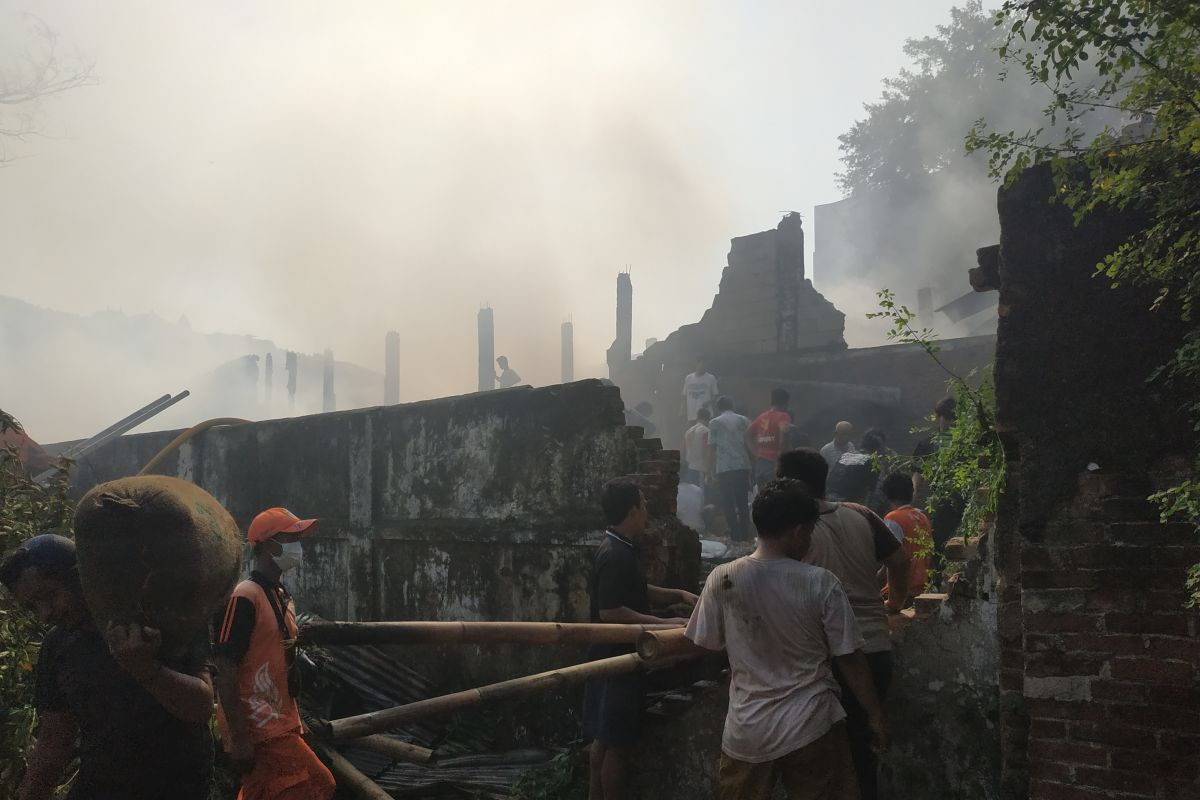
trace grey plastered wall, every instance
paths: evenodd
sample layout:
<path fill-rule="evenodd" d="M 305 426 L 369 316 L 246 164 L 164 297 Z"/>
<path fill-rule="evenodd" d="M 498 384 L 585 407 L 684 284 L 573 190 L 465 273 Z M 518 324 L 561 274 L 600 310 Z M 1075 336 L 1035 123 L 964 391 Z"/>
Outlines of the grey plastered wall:
<path fill-rule="evenodd" d="M 593 380 L 540 389 L 523 388 L 406 404 L 215 428 L 196 437 L 163 462 L 159 471 L 190 479 L 212 492 L 244 529 L 257 512 L 277 504 L 322 522 L 305 547 L 305 563 L 289 582 L 301 609 L 339 620 L 422 619 L 587 621 L 592 552 L 604 529 L 598 498 L 606 480 L 640 471 L 637 431 L 624 427 L 620 392 Z M 414 660 L 450 666 L 456 689 L 577 660 L 581 654 L 557 648 L 485 653 L 471 647 L 414 653 Z M 95 453 L 77 471 L 79 492 L 102 480 L 133 474 L 178 432 L 165 432 L 127 437 Z"/>

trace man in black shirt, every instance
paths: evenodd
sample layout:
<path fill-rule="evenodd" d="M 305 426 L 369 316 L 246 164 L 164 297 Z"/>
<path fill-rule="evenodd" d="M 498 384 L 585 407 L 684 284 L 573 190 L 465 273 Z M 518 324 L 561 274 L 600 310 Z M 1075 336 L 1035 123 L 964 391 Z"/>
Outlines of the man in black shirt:
<path fill-rule="evenodd" d="M 687 618 L 662 619 L 649 614 L 651 603 L 662 605 L 684 603 L 694 607 L 699 597 L 690 592 L 648 585 L 636 548 L 636 538 L 644 533 L 648 517 L 645 500 L 638 485 L 625 481 L 613 481 L 605 486 L 602 502 L 608 528 L 595 556 L 591 596 L 591 622 L 646 624 L 687 624 Z M 640 672 L 589 682 L 586 687 L 584 709 L 584 740 L 590 740 L 590 800 L 624 800 L 628 797 L 627 778 L 631 752 L 639 737 L 644 691 L 643 676 Z M 592 660 L 634 652 L 633 645 L 594 645 L 588 652 Z"/>
<path fill-rule="evenodd" d="M 23 800 L 46 800 L 51 797 L 78 744 L 79 770 L 69 800 L 207 800 L 214 748 L 208 725 L 214 702 L 207 661 L 207 637 L 198 641 L 194 652 L 169 664 L 158 659 L 160 632 L 139 625 L 111 626 L 102 634 L 86 609 L 77 575 L 74 542 L 64 537 L 48 533 L 29 540 L 0 563 L 0 579 L 21 605 L 43 623 L 54 626 L 44 638 L 37 666 L 34 703 L 41 723 L 18 796 Z"/>

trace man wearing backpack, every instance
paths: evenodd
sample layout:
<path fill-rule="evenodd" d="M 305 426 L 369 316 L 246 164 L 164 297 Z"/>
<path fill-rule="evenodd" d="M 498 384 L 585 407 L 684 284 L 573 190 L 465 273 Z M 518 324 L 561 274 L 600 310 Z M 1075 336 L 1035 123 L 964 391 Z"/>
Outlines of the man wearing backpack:
<path fill-rule="evenodd" d="M 296 701 L 299 687 L 294 660 L 297 628 L 293 598 L 279 581 L 283 573 L 300 565 L 303 555 L 299 538 L 312 532 L 317 520 L 302 520 L 285 509 L 276 507 L 260 513 L 251 524 L 247 535 L 253 550 L 253 568 L 249 578 L 236 587 L 224 612 L 214 621 L 217 679 L 222 737 L 235 767 L 243 775 L 239 800 L 329 800 L 336 785 L 331 774 L 302 739 L 303 728 Z"/>

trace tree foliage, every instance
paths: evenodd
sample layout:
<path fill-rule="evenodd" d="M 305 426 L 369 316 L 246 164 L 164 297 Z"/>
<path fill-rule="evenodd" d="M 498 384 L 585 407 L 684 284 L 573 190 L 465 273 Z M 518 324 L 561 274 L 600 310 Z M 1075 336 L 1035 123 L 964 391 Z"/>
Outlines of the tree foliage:
<path fill-rule="evenodd" d="M 15 791 L 24 769 L 25 755 L 33 736 L 36 718 L 32 703 L 34 668 L 43 631 L 28 615 L 16 608 L 7 592 L 0 591 L 0 708 L 4 709 L 0 724 L 0 786 Z M 0 558 L 32 536 L 51 529 L 70 527 L 74 509 L 67 496 L 69 468 L 63 464 L 48 486 L 40 486 L 29 477 L 14 449 L 0 450 Z M 18 425 L 12 417 L 0 411 L 0 433 Z"/>
<path fill-rule="evenodd" d="M 950 431 L 942 435 L 937 452 L 922 460 L 921 471 L 928 489 L 927 507 L 951 504 L 964 509 L 958 533 L 968 541 L 994 517 L 1006 480 L 1006 463 L 996 423 L 996 401 L 990 366 L 976 373 L 961 376 L 949 369 L 940 358 L 940 348 L 934 330 L 916 327 L 916 314 L 906 306 L 897 302 L 893 292 L 886 288 L 877 292 L 879 311 L 867 314 L 868 318 L 888 320 L 892 325 L 886 335 L 890 341 L 920 346 L 946 373 L 948 389 L 957 401 L 957 419 Z"/>
<path fill-rule="evenodd" d="M 60 48 L 57 34 L 44 21 L 30 14 L 23 14 L 27 43 L 23 51 L 0 66 L 0 165 L 12 159 L 11 143 L 18 141 L 24 141 L 41 130 L 40 120 L 41 100 L 78 87 L 96 84 L 92 63 L 77 54 L 64 56 Z"/>
<path fill-rule="evenodd" d="M 1139 215 L 1148 222 L 1097 264 L 1097 274 L 1113 283 L 1149 286 L 1158 291 L 1154 310 L 1182 316 L 1190 330 L 1171 361 L 1156 372 L 1156 379 L 1174 384 L 1181 396 L 1200 398 L 1200 328 L 1195 324 L 1200 292 L 1200 5 L 1190 0 L 1132 0 L 1118 4 L 1096 0 L 1009 0 L 996 15 L 995 22 L 1005 39 L 996 52 L 1032 82 L 1049 89 L 1043 128 L 1023 132 L 999 128 L 993 120 L 979 120 L 967 137 L 968 148 L 988 153 L 991 176 L 1012 181 L 1032 164 L 1050 162 L 1058 200 L 1074 211 L 1077 220 L 1101 208 Z M 1189 481 L 1157 496 L 1166 516 L 1181 514 L 1200 522 L 1200 485 Z M 1089 136 L 1080 121 L 1096 109 L 1119 112 L 1130 124 Z M 1185 407 L 1200 431 L 1200 400 L 1193 400 Z M 1048 125 L 1061 125 L 1062 135 L 1049 144 L 1042 137 Z M 1192 570 L 1193 597 L 1200 600 L 1200 570 Z M 1080 80 L 1082 70 L 1098 76 L 1098 81 Z"/>
<path fill-rule="evenodd" d="M 847 195 L 947 170 L 964 173 L 986 185 L 986 160 L 965 158 L 962 133 L 984 114 L 1002 119 L 1014 126 L 1035 125 L 1042 102 L 1035 87 L 1016 82 L 1006 83 L 997 78 L 1004 66 L 997 51 L 1005 37 L 977 0 L 973 0 L 962 7 L 950 9 L 950 22 L 937 28 L 936 35 L 906 41 L 903 52 L 914 61 L 911 68 L 902 69 L 897 77 L 885 79 L 881 100 L 863 106 L 868 115 L 839 138 L 844 168 L 837 179 Z"/>

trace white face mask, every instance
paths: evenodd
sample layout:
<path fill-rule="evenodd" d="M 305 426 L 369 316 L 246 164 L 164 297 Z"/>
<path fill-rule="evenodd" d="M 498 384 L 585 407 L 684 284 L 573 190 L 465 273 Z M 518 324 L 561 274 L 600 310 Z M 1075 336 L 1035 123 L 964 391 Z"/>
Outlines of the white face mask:
<path fill-rule="evenodd" d="M 287 543 L 281 544 L 282 550 L 281 554 L 277 556 L 273 556 L 273 561 L 280 570 L 285 572 L 294 569 L 302 564 L 303 560 L 303 554 L 302 545 L 298 542 Z"/>

